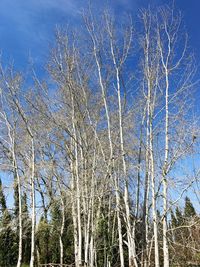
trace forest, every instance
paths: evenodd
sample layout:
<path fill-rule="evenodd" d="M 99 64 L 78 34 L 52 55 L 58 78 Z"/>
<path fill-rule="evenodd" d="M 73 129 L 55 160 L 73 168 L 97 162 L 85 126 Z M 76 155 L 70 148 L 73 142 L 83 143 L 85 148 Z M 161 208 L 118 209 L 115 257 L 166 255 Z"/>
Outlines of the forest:
<path fill-rule="evenodd" d="M 199 138 L 198 85 L 198 68 L 181 12 L 172 6 L 161 6 L 153 9 L 149 8 L 139 10 L 136 18 L 129 15 L 117 18 L 106 9 L 97 15 L 90 8 L 81 14 L 82 24 L 79 28 L 65 27 L 56 28 L 54 42 L 49 52 L 48 60 L 43 65 L 42 75 L 38 75 L 38 71 L 31 63 L 28 72 L 17 71 L 13 63 L 0 65 L 0 204 L 0 267 L 36 267 L 49 266 L 64 267 L 68 266 L 81 267 L 174 267 L 200 266 L 200 217 L 199 213 L 200 195 Z"/>

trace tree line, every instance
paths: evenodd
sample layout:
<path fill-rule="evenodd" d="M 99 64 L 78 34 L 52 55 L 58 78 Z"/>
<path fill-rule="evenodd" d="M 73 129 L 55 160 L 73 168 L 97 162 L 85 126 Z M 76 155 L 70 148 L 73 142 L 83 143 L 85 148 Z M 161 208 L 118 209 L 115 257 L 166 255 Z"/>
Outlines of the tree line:
<path fill-rule="evenodd" d="M 80 31 L 57 30 L 55 44 L 51 50 L 48 62 L 44 66 L 44 76 L 38 79 L 37 71 L 32 66 L 28 75 L 15 71 L 11 63 L 8 67 L 0 66 L 0 112 L 1 132 L 0 136 L 1 170 L 3 181 L 9 176 L 13 181 L 13 209 L 6 200 L 4 186 L 0 182 L 0 200 L 1 210 L 0 233 L 0 266 L 15 266 L 20 267 L 26 264 L 32 267 L 45 263 L 73 264 L 77 267 L 108 267 L 189 266 L 200 263 L 199 224 L 199 217 L 189 198 L 185 198 L 184 209 L 181 203 L 186 193 L 198 196 L 199 171 L 195 163 L 198 153 L 198 118 L 195 114 L 194 90 L 198 84 L 196 77 L 196 67 L 180 12 L 168 6 L 164 6 L 154 9 L 142 9 L 138 19 L 134 21 L 128 16 L 119 20 L 105 11 L 99 16 L 94 15 L 90 9 L 82 14 L 82 27 Z"/>

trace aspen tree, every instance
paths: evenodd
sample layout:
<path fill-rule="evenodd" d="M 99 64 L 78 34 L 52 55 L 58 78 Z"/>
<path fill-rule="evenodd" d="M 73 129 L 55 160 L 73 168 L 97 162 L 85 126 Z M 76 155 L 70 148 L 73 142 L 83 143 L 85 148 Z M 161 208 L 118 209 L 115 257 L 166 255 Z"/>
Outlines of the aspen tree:
<path fill-rule="evenodd" d="M 114 161 L 113 146 L 111 128 L 111 121 L 107 100 L 105 84 L 102 73 L 103 72 L 102 68 L 103 68 L 100 61 L 99 55 L 101 47 L 100 48 L 101 41 L 98 39 L 96 30 L 95 26 L 96 26 L 91 14 L 90 13 L 91 17 L 89 18 L 85 17 L 85 21 L 86 27 L 91 38 L 93 49 L 94 58 L 96 65 L 97 69 L 97 73 L 100 87 L 102 93 L 102 97 L 104 105 L 106 115 L 107 125 L 108 137 L 110 152 L 108 167 L 108 173 L 111 174 L 113 169 L 114 169 Z M 119 245 L 120 255 L 120 259 L 121 267 L 124 267 L 124 258 L 123 245 L 122 228 L 120 214 L 120 208 L 119 187 L 116 175 L 114 173 L 114 180 L 116 199 L 117 211 L 118 225 Z"/>
<path fill-rule="evenodd" d="M 19 173 L 17 160 L 15 146 L 16 148 L 15 134 L 15 130 L 12 126 L 4 109 L 4 104 L 5 106 L 4 100 L 8 97 L 4 96 L 2 90 L 0 95 L 2 110 L 0 113 L 0 115 L 5 122 L 7 130 L 9 143 L 9 151 L 11 154 L 13 169 L 14 177 L 16 177 L 17 186 L 18 202 L 18 209 L 19 207 L 18 214 L 19 231 L 18 250 L 18 256 L 17 267 L 21 267 L 22 261 L 22 252 L 23 254 L 22 243 L 23 232 L 22 225 L 22 204 L 21 185 L 21 178 Z M 9 102 L 7 98 L 6 105 L 9 105 Z M 3 76 L 3 70 L 1 69 Z"/>
<path fill-rule="evenodd" d="M 147 102 L 147 145 L 148 145 L 146 154 L 147 166 L 146 181 L 147 185 L 145 194 L 147 197 L 148 187 L 148 174 L 152 182 L 151 183 L 152 206 L 153 220 L 154 242 L 155 260 L 155 266 L 160 267 L 159 258 L 158 230 L 157 206 L 156 203 L 157 202 L 156 193 L 155 169 L 154 146 L 153 122 L 156 96 L 156 91 L 158 86 L 159 62 L 158 54 L 156 51 L 156 45 L 154 33 L 152 29 L 153 25 L 152 22 L 153 18 L 153 14 L 148 10 L 143 12 L 142 17 L 144 25 L 144 41 L 143 45 L 144 53 L 144 71 L 145 81 L 147 88 L 146 100 Z"/>

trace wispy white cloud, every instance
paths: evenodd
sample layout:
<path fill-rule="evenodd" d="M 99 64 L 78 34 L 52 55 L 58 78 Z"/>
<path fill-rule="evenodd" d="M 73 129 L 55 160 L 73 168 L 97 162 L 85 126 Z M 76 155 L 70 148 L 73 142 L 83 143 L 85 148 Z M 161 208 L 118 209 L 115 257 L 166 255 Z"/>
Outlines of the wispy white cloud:
<path fill-rule="evenodd" d="M 78 11 L 82 5 L 81 1 L 63 0 L 0 0 L 0 49 L 3 50 L 4 55 L 9 55 L 17 61 L 21 58 L 21 62 L 28 57 L 29 52 L 35 56 L 42 54 L 48 45 L 48 43 L 52 38 L 55 25 L 60 24 L 65 24 L 71 20 L 73 24 L 78 18 Z"/>
<path fill-rule="evenodd" d="M 4 54 L 9 55 L 21 64 L 26 57 L 27 59 L 30 52 L 35 57 L 40 57 L 42 53 L 46 53 L 49 41 L 52 40 L 55 25 L 64 25 L 68 24 L 76 25 L 80 25 L 80 12 L 83 8 L 87 8 L 89 1 L 85 0 L 0 0 L 0 50 L 3 50 Z M 93 0 L 91 2 L 94 12 L 98 13 L 102 6 L 110 7 L 116 14 L 122 13 L 125 11 L 136 11 L 139 4 L 142 0 Z"/>

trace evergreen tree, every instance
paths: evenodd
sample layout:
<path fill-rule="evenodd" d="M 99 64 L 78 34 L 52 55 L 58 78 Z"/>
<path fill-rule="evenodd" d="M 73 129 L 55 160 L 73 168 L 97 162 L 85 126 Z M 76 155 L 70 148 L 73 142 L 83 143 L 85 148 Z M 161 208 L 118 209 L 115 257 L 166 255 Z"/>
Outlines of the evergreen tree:
<path fill-rule="evenodd" d="M 19 212 L 19 195 L 17 182 L 17 178 L 15 176 L 14 179 L 14 213 L 16 220 L 18 220 Z"/>
<path fill-rule="evenodd" d="M 184 218 L 182 213 L 178 207 L 176 207 L 175 216 L 176 214 L 176 223 L 177 225 L 175 226 L 180 226 L 184 224 Z"/>
<path fill-rule="evenodd" d="M 15 234 L 13 230 L 12 223 L 12 217 L 10 213 L 7 208 L 5 195 L 4 195 L 1 178 L 0 180 L 0 206 L 1 210 L 0 231 L 0 266 L 8 266 L 8 267 L 16 264 L 17 260 L 17 249 L 15 239 Z"/>
<path fill-rule="evenodd" d="M 27 265 L 30 261 L 31 245 L 31 220 L 29 216 L 27 201 L 27 196 L 25 192 L 22 197 L 22 218 L 23 236 L 23 263 L 27 263 Z"/>
<path fill-rule="evenodd" d="M 3 190 L 1 177 L 0 180 L 0 200 L 1 210 L 3 214 L 6 210 L 7 209 L 5 196 Z"/>
<path fill-rule="evenodd" d="M 175 228 L 177 225 L 177 220 L 175 215 L 173 211 L 171 211 L 171 228 Z"/>
<path fill-rule="evenodd" d="M 193 206 L 193 205 L 190 200 L 189 197 L 186 197 L 185 199 L 185 203 L 184 214 L 185 218 L 189 218 L 188 219 L 193 217 L 196 216 L 196 212 Z"/>
<path fill-rule="evenodd" d="M 50 233 L 50 226 L 48 222 L 44 216 L 42 216 L 39 223 L 37 228 L 36 239 L 37 248 L 39 253 L 40 263 L 45 264 L 49 263 L 50 261 L 49 243 Z"/>
<path fill-rule="evenodd" d="M 61 213 L 58 202 L 56 201 L 55 201 L 52 206 L 51 211 L 51 229 L 50 234 L 51 232 L 50 245 L 51 257 L 51 261 L 55 263 L 59 263 L 60 261 L 60 255 L 59 238 L 59 232 L 61 220 Z"/>

